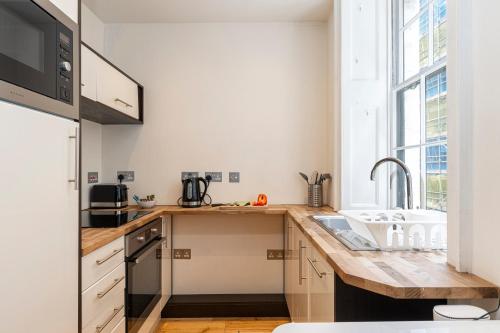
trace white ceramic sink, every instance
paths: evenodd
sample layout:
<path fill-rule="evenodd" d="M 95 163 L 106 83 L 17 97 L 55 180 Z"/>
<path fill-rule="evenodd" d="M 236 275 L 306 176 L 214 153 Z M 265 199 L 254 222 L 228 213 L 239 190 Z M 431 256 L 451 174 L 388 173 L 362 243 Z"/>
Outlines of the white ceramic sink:
<path fill-rule="evenodd" d="M 446 213 L 429 210 L 343 210 L 338 212 L 343 215 L 347 220 L 353 231 L 374 242 L 383 250 L 442 250 L 447 248 L 446 229 L 447 217 Z"/>

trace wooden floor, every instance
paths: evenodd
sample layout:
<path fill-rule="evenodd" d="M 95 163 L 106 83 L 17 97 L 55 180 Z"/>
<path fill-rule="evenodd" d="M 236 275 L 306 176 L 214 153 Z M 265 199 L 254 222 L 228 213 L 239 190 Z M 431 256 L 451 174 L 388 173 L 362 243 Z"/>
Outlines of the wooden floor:
<path fill-rule="evenodd" d="M 210 319 L 203 318 L 201 319 L 172 319 L 162 320 L 156 333 L 271 333 L 276 327 L 289 322 L 289 318 L 236 318 L 218 319 L 220 318 Z"/>

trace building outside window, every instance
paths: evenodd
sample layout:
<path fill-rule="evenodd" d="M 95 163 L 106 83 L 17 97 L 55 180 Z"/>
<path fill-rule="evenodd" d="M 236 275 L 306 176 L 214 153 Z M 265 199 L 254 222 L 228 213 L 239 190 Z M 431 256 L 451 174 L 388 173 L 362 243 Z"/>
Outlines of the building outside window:
<path fill-rule="evenodd" d="M 446 71 L 447 31 L 447 0 L 393 0 L 393 51 L 394 55 L 392 91 L 394 104 L 391 126 L 393 134 L 392 153 L 408 165 L 413 175 L 414 206 L 441 211 L 447 211 L 447 76 Z M 399 207 L 406 207 L 405 178 L 402 172 L 398 171 L 393 181 L 392 202 Z"/>

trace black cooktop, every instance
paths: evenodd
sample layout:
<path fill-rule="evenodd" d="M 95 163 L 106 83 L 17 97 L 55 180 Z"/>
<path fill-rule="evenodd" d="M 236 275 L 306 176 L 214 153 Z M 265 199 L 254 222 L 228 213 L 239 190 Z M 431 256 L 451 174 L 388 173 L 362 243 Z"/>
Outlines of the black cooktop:
<path fill-rule="evenodd" d="M 81 228 L 115 228 L 138 219 L 153 212 L 153 210 L 99 210 L 87 211 L 81 211 Z"/>

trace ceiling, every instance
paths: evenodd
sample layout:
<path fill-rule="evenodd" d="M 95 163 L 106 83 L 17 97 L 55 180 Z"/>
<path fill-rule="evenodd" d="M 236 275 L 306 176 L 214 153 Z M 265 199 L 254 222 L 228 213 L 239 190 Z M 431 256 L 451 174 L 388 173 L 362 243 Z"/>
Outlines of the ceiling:
<path fill-rule="evenodd" d="M 81 0 L 88 7 L 105 23 L 155 23 L 178 22 L 263 22 L 286 21 L 327 21 L 332 4 L 332 0 Z"/>

